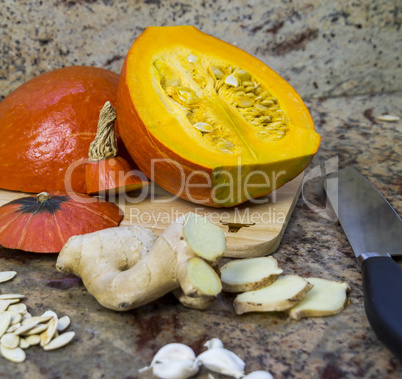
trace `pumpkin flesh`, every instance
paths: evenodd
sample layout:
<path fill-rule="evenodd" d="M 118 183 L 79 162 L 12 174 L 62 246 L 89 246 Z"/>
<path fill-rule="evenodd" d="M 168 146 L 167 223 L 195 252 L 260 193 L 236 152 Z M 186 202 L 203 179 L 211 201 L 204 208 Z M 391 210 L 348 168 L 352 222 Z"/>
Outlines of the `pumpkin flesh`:
<path fill-rule="evenodd" d="M 320 138 L 315 131 L 311 116 L 296 91 L 283 79 L 260 61 L 240 49 L 205 34 L 192 27 L 150 27 L 135 41 L 127 56 L 120 76 L 117 100 L 117 111 L 121 136 L 130 154 L 144 173 L 162 187 L 174 194 L 194 202 L 217 207 L 232 206 L 271 192 L 296 176 L 305 169 L 318 149 Z"/>

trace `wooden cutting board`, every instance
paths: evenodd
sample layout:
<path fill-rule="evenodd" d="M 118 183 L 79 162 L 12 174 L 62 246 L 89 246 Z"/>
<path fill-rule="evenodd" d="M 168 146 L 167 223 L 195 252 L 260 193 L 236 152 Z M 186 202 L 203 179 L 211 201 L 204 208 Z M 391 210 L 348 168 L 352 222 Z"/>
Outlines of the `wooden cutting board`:
<path fill-rule="evenodd" d="M 297 177 L 269 195 L 258 199 L 259 203 L 248 202 L 232 208 L 212 208 L 194 204 L 178 198 L 173 199 L 172 194 L 153 184 L 148 187 L 146 192 L 134 191 L 129 194 L 125 194 L 115 199 L 109 199 L 117 204 L 124 212 L 124 218 L 121 225 L 140 225 L 150 228 L 156 235 L 160 235 L 167 225 L 177 218 L 191 211 L 208 218 L 225 231 L 227 238 L 227 249 L 225 256 L 238 258 L 263 256 L 273 253 L 279 245 L 301 191 L 303 177 L 303 173 Z M 0 206 L 14 199 L 29 195 L 19 192 L 0 190 Z"/>

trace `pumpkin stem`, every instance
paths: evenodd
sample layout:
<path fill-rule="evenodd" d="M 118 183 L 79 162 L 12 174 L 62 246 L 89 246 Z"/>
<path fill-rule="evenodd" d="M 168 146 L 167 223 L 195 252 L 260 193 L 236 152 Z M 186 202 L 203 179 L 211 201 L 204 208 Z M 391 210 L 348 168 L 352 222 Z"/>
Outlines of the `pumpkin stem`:
<path fill-rule="evenodd" d="M 94 139 L 90 145 L 88 156 L 90 161 L 97 161 L 114 157 L 116 157 L 118 152 L 117 145 L 117 140 L 114 131 L 114 126 L 116 118 L 115 112 L 113 107 L 108 100 L 104 105 L 100 113 L 97 128 L 97 133 Z"/>
<path fill-rule="evenodd" d="M 50 199 L 52 197 L 48 194 L 50 193 L 44 192 L 42 192 L 37 195 L 37 201 L 41 203 L 43 203 L 45 201 Z"/>

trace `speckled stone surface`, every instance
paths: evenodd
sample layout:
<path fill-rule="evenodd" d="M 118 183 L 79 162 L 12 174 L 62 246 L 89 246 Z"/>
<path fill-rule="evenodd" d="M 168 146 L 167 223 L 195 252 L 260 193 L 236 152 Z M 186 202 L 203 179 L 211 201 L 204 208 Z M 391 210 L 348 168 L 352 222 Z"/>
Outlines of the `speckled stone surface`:
<path fill-rule="evenodd" d="M 242 48 L 261 59 L 288 80 L 303 97 L 337 96 L 402 90 L 402 64 L 398 46 L 402 45 L 401 25 L 402 21 L 401 9 L 396 0 L 349 1 L 291 0 L 265 0 L 173 1 L 151 0 L 68 0 L 30 1 L 0 0 L 0 99 L 28 79 L 46 71 L 68 65 L 93 65 L 119 72 L 127 51 L 135 39 L 147 26 L 191 24 L 201 30 Z"/>
<path fill-rule="evenodd" d="M 0 248 L 0 270 L 15 270 L 19 273 L 12 281 L 0 284 L 0 293 L 24 293 L 30 313 L 38 315 L 49 309 L 72 318 L 70 329 L 76 332 L 76 337 L 70 345 L 58 351 L 46 352 L 35 346 L 27 350 L 27 361 L 17 365 L 0 358 L 0 378 L 150 378 L 149 374 L 138 375 L 138 369 L 148 364 L 157 350 L 168 342 L 183 342 L 200 354 L 206 340 L 216 337 L 246 361 L 246 372 L 261 369 L 269 371 L 277 378 L 318 378 L 322 379 L 361 378 L 402 378 L 402 363 L 385 348 L 370 328 L 364 312 L 361 275 L 350 246 L 339 224 L 328 219 L 322 187 L 325 163 L 337 161 L 339 168 L 352 164 L 377 186 L 398 212 L 402 213 L 402 122 L 388 123 L 378 121 L 375 117 L 387 113 L 402 117 L 402 81 L 400 55 L 396 46 L 401 45 L 401 14 L 396 2 L 376 0 L 370 2 L 274 1 L 143 1 L 78 0 L 36 1 L 0 1 L 1 36 L 0 73 L 0 96 L 4 96 L 31 77 L 54 68 L 76 64 L 95 65 L 119 72 L 126 51 L 146 25 L 192 24 L 204 31 L 241 47 L 265 61 L 291 82 L 306 100 L 322 139 L 321 147 L 309 168 L 310 173 L 319 165 L 323 174 L 307 181 L 279 248 L 274 254 L 284 272 L 347 281 L 351 286 L 350 303 L 338 316 L 292 321 L 283 313 L 234 315 L 232 303 L 233 296 L 224 294 L 205 312 L 185 308 L 171 295 L 133 311 L 122 313 L 105 310 L 89 294 L 79 279 L 55 272 L 55 255 L 30 254 Z M 204 371 L 197 378 L 208 378 Z"/>

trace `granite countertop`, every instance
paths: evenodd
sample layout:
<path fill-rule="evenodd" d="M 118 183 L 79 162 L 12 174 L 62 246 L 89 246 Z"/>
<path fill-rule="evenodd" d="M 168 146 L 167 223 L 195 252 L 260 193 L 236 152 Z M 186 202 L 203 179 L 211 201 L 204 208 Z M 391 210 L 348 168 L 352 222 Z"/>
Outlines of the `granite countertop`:
<path fill-rule="evenodd" d="M 20 1 L 5 0 L 0 3 L 2 53 L 0 57 L 0 99 L 31 77 L 58 67 L 81 64 L 99 66 L 119 73 L 126 52 L 136 37 L 147 25 L 168 25 L 191 24 L 210 34 L 237 45 L 266 62 L 291 83 L 302 96 L 310 110 L 322 142 L 319 150 L 306 173 L 322 172 L 307 181 L 279 247 L 273 255 L 286 273 L 320 277 L 348 282 L 351 288 L 350 303 L 342 313 L 336 316 L 295 321 L 280 313 L 235 315 L 232 304 L 233 296 L 222 293 L 210 309 L 202 311 L 185 308 L 171 295 L 135 310 L 123 313 L 108 310 L 99 305 L 77 278 L 55 272 L 56 255 L 34 254 L 0 248 L 0 271 L 15 270 L 19 274 L 11 281 L 0 284 L 0 293 L 22 293 L 26 295 L 25 303 L 32 314 L 38 315 L 51 308 L 60 316 L 67 315 L 73 320 L 69 329 L 77 332 L 74 341 L 63 349 L 47 352 L 38 347 L 28 348 L 26 361 L 19 365 L 0 358 L 0 378 L 150 378 L 149 374 L 138 375 L 138 369 L 148 365 L 157 350 L 169 342 L 183 342 L 200 354 L 206 340 L 216 337 L 246 362 L 246 371 L 267 370 L 277 378 L 318 378 L 327 379 L 350 378 L 402 378 L 402 362 L 392 355 L 377 338 L 368 323 L 364 311 L 361 273 L 341 226 L 330 219 L 332 215 L 327 211 L 322 185 L 326 164 L 342 168 L 350 164 L 371 180 L 401 215 L 402 211 L 402 122 L 383 122 L 376 120 L 379 115 L 390 114 L 402 117 L 402 74 L 399 50 L 394 47 L 401 45 L 401 12 L 393 1 L 373 0 L 369 5 L 343 0 L 338 2 L 259 0 L 247 2 L 240 0 L 205 1 L 113 0 L 82 0 Z M 197 378 L 208 378 L 204 371 Z"/>

